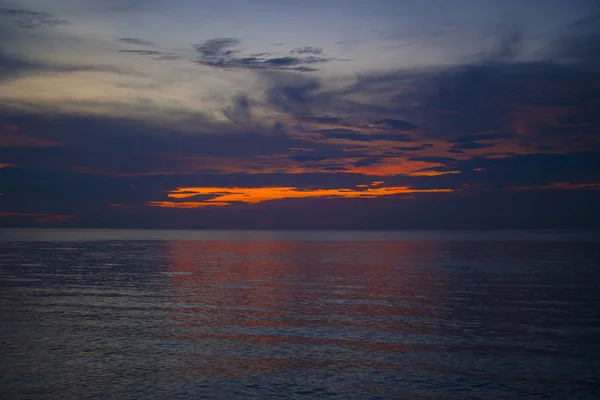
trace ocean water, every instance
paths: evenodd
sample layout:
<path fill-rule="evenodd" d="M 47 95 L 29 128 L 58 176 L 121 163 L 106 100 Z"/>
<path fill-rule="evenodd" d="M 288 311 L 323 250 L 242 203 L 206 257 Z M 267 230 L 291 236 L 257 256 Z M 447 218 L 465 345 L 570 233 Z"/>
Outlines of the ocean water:
<path fill-rule="evenodd" d="M 5 399 L 446 399 L 599 399 L 600 393 L 600 236 L 596 233 L 568 232 L 286 232 L 51 230 L 1 230 L 0 235 L 0 398 Z"/>

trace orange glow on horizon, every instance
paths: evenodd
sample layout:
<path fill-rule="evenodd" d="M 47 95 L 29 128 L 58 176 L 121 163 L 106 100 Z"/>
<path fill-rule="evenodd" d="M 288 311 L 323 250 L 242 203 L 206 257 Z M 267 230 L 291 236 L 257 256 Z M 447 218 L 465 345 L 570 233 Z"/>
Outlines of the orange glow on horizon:
<path fill-rule="evenodd" d="M 153 201 L 148 204 L 152 206 L 170 208 L 197 208 L 213 206 L 226 206 L 236 202 L 251 204 L 274 200 L 291 199 L 322 198 L 372 198 L 402 194 L 415 193 L 429 193 L 452 192 L 452 189 L 412 189 L 406 186 L 398 187 L 373 187 L 362 190 L 346 189 L 300 189 L 293 187 L 226 188 L 220 187 L 198 187 L 178 188 L 170 192 L 168 197 L 176 199 L 185 199 L 201 195 L 214 196 L 204 201 L 183 202 L 163 201 Z"/>

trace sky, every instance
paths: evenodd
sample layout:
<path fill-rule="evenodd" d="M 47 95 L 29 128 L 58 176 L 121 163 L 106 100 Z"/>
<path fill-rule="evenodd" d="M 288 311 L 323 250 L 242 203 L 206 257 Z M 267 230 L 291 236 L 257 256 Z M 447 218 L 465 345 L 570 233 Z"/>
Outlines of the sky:
<path fill-rule="evenodd" d="M 595 0 L 404 0 L 15 0 L 0 0 L 0 227 L 263 229 L 499 229 L 600 228 L 600 6 Z"/>

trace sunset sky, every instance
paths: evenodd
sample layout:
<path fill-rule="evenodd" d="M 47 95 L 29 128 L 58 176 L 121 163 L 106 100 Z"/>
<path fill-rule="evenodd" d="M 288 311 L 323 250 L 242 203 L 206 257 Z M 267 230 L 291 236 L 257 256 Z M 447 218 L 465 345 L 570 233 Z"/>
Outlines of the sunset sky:
<path fill-rule="evenodd" d="M 0 227 L 360 229 L 600 228 L 600 3 L 594 0 L 370 0 L 0 0 Z"/>

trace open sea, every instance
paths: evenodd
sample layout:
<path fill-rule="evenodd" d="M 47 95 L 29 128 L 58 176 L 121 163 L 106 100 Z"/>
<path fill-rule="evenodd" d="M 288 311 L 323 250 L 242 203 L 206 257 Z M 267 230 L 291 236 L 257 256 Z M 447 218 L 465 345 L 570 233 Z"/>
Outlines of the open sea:
<path fill-rule="evenodd" d="M 5 399 L 498 399 L 600 399 L 600 233 L 536 231 L 466 232 L 341 232 L 66 230 L 0 230 L 0 398 Z"/>

